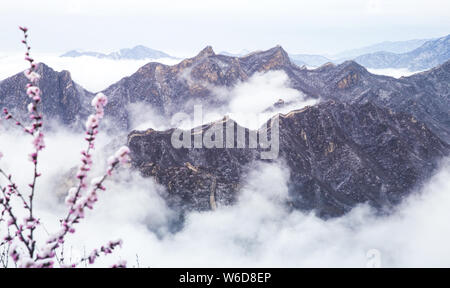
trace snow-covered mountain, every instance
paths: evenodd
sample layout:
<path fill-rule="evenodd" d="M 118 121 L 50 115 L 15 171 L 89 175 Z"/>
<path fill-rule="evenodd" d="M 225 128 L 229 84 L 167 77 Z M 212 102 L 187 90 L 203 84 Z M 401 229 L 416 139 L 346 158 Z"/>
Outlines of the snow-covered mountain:
<path fill-rule="evenodd" d="M 359 56 L 364 54 L 368 54 L 377 52 L 382 51 L 394 53 L 405 53 L 413 50 L 419 47 L 428 41 L 433 40 L 429 38 L 427 39 L 416 39 L 404 41 L 386 41 L 363 47 L 349 50 L 333 55 L 332 59 L 352 59 Z"/>
<path fill-rule="evenodd" d="M 175 59 L 176 57 L 171 56 L 164 52 L 157 50 L 152 49 L 141 45 L 139 45 L 132 48 L 128 48 L 122 49 L 118 51 L 107 54 L 99 52 L 88 51 L 84 51 L 72 50 L 61 55 L 61 57 L 74 57 L 89 56 L 104 59 L 102 58 L 115 59 L 113 60 L 129 59 L 136 60 L 151 59 L 170 58 Z"/>
<path fill-rule="evenodd" d="M 385 68 L 406 68 L 412 71 L 418 71 L 432 68 L 445 62 L 450 59 L 450 33 L 449 35 L 433 40 L 428 41 L 419 47 L 407 53 L 397 53 L 385 52 L 385 51 L 362 55 L 355 58 L 354 60 L 364 66 L 370 68 L 382 69 Z"/>

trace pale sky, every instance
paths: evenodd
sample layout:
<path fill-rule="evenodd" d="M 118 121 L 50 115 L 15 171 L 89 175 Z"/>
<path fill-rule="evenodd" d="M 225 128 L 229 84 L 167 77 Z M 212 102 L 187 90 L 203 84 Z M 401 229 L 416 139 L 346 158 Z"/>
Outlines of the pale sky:
<path fill-rule="evenodd" d="M 9 53 L 21 50 L 20 35 L 16 25 L 26 25 L 30 28 L 31 40 L 35 49 L 41 52 L 63 52 L 73 49 L 93 50 L 106 52 L 141 44 L 179 56 L 187 56 L 195 54 L 206 45 L 212 45 L 216 52 L 267 49 L 280 43 L 289 53 L 302 53 L 331 54 L 354 48 L 389 40 L 393 41 L 444 36 L 450 33 L 450 1 L 446 0 L 366 0 L 316 0 L 312 1 L 286 0 L 261 0 L 257 1 L 239 0 L 214 1 L 210 0 L 74 0 L 65 1 L 56 0 L 1 0 L 0 9 L 0 53 Z"/>

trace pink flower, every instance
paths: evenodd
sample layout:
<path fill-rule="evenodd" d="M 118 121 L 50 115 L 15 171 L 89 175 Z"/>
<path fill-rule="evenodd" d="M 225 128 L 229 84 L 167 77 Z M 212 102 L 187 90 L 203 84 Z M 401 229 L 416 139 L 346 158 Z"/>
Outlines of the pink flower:
<path fill-rule="evenodd" d="M 97 116 L 95 115 L 90 115 L 87 120 L 85 126 L 86 124 L 86 129 L 89 130 L 93 129 L 97 127 L 99 123 L 99 120 Z"/>
<path fill-rule="evenodd" d="M 74 187 L 70 189 L 67 196 L 65 200 L 65 203 L 70 206 L 74 204 L 75 204 L 76 200 L 75 197 L 76 191 L 77 193 L 77 188 Z"/>
<path fill-rule="evenodd" d="M 27 88 L 27 95 L 31 98 L 35 96 L 39 96 L 40 95 L 40 91 L 39 87 L 35 86 L 31 86 Z"/>
<path fill-rule="evenodd" d="M 37 73 L 29 69 L 24 72 L 26 77 L 28 78 L 28 80 L 34 83 L 40 79 L 40 75 Z"/>
<path fill-rule="evenodd" d="M 93 99 L 91 103 L 92 106 L 96 108 L 96 114 L 99 119 L 102 119 L 104 115 L 104 105 L 105 107 L 108 101 L 106 96 L 102 93 L 98 93 Z"/>
<path fill-rule="evenodd" d="M 3 157 L 4 156 L 2 152 L 0 152 L 0 161 Z"/>
<path fill-rule="evenodd" d="M 125 164 L 129 162 L 129 155 L 130 151 L 128 147 L 124 146 L 122 146 L 115 154 L 114 156 L 117 158 L 120 163 Z"/>
<path fill-rule="evenodd" d="M 29 154 L 29 160 L 35 164 L 37 163 L 37 153 L 33 153 Z"/>
<path fill-rule="evenodd" d="M 93 264 L 94 263 L 96 258 L 99 256 L 98 253 L 97 249 L 94 249 L 91 253 L 88 258 L 90 264 Z"/>
<path fill-rule="evenodd" d="M 91 103 L 92 106 L 95 107 L 105 107 L 108 102 L 107 96 L 102 93 L 98 93 L 93 99 Z"/>
<path fill-rule="evenodd" d="M 44 134 L 41 132 L 39 132 L 39 133 L 35 138 L 33 141 L 33 144 L 36 150 L 39 151 L 45 148 L 44 138 Z"/>
<path fill-rule="evenodd" d="M 29 103 L 29 105 L 27 107 L 29 113 L 33 113 L 34 109 L 35 111 L 35 107 L 34 103 Z"/>

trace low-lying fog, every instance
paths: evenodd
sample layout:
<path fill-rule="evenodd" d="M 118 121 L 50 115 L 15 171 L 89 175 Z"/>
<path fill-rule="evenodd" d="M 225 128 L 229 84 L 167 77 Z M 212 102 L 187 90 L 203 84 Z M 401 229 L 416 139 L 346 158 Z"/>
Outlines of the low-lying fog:
<path fill-rule="evenodd" d="M 327 266 L 347 266 L 364 267 L 371 264 L 378 255 L 382 266 L 450 266 L 450 226 L 447 222 L 450 218 L 450 159 L 443 160 L 439 170 L 417 193 L 405 200 L 392 216 L 377 217 L 368 206 L 362 205 L 343 217 L 326 221 L 317 218 L 313 213 L 291 212 L 285 209 L 284 202 L 288 197 L 287 188 L 288 170 L 281 164 L 255 164 L 253 173 L 247 180 L 236 205 L 204 213 L 193 212 L 188 215 L 184 228 L 175 234 L 168 231 L 174 214 L 159 195 L 164 188 L 155 183 L 151 178 L 143 179 L 137 172 L 124 168 L 106 183 L 107 190 L 100 194 L 98 204 L 77 227 L 77 233 L 69 238 L 65 246 L 66 259 L 76 259 L 110 240 L 121 238 L 124 242 L 123 248 L 98 262 L 97 265 L 107 265 L 115 263 L 119 259 L 126 259 L 129 266 L 153 267 L 208 266 L 278 266 L 282 267 Z M 47 147 L 44 151 L 39 166 L 44 176 L 38 180 L 37 209 L 45 228 L 39 230 L 41 238 L 58 228 L 58 219 L 64 215 L 65 207 L 60 197 L 69 187 L 67 171 L 79 163 L 79 152 L 84 145 L 81 136 L 59 130 L 48 134 L 46 139 Z M 30 139 L 18 133 L 1 129 L 0 150 L 6 155 L 0 161 L 0 168 L 12 173 L 23 191 L 30 180 L 31 164 L 27 159 Z M 106 135 L 101 134 L 96 152 L 95 167 L 92 176 L 102 175 L 104 167 Z M 0 233 L 4 234 L 5 228 L 1 225 Z"/>

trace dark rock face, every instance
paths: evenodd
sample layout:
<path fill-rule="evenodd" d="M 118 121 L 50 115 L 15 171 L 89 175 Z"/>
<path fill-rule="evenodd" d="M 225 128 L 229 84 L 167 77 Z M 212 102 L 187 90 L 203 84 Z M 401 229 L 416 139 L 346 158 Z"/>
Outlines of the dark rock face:
<path fill-rule="evenodd" d="M 37 71 L 41 77 L 38 84 L 42 92 L 42 104 L 44 115 L 47 119 L 53 120 L 57 120 L 64 124 L 69 126 L 76 125 L 81 125 L 89 113 L 89 104 L 94 95 L 84 89 L 73 81 L 68 71 L 57 72 L 41 62 Z M 16 111 L 15 116 L 19 118 L 28 116 L 27 105 L 31 102 L 26 93 L 26 85 L 29 81 L 22 72 L 15 75 L 0 82 L 0 107 L 6 107 L 12 111 Z"/>
<path fill-rule="evenodd" d="M 213 148 L 209 149 L 197 148 L 183 148 L 175 149 L 171 143 L 173 129 L 161 132 L 150 129 L 146 131 L 132 131 L 128 137 L 128 144 L 133 155 L 132 159 L 134 167 L 138 167 L 144 176 L 154 176 L 158 182 L 167 187 L 167 193 L 166 198 L 169 204 L 182 210 L 210 210 L 218 203 L 225 205 L 233 203 L 240 186 L 241 179 L 246 173 L 247 169 L 246 165 L 257 159 L 259 151 L 247 148 L 239 149 L 229 149 Z M 236 130 L 238 126 L 233 120 L 219 121 L 214 124 L 202 126 L 202 135 L 214 125 L 226 125 L 226 122 L 231 121 Z M 247 142 L 249 130 L 245 128 Z M 226 139 L 225 132 L 222 139 Z M 194 129 L 189 133 L 194 134 Z"/>
<path fill-rule="evenodd" d="M 341 215 L 360 203 L 368 203 L 377 208 L 388 207 L 399 202 L 414 186 L 430 175 L 435 167 L 435 160 L 449 153 L 449 146 L 433 134 L 425 125 L 409 115 L 393 112 L 370 103 L 358 104 L 345 104 L 334 101 L 330 101 L 313 107 L 309 107 L 280 116 L 280 151 L 278 160 L 263 160 L 268 162 L 281 160 L 290 168 L 289 190 L 293 207 L 304 210 L 315 210 L 323 218 Z M 260 159 L 261 148 L 256 149 L 186 148 L 175 149 L 170 142 L 172 130 L 162 132 L 149 130 L 143 132 L 133 131 L 128 137 L 133 163 L 145 176 L 154 176 L 158 182 L 167 187 L 167 199 L 170 204 L 183 210 L 204 210 L 213 209 L 217 205 L 227 205 L 234 202 L 238 193 L 253 162 Z M 223 125 L 232 120 L 228 120 L 202 126 L 202 136 L 215 125 Z M 245 130 L 247 139 L 250 130 Z"/>

